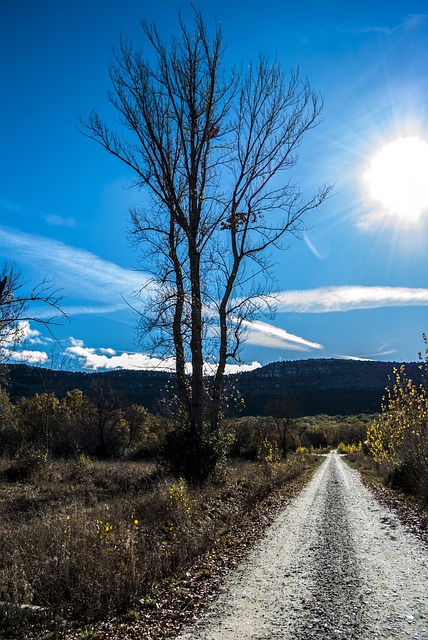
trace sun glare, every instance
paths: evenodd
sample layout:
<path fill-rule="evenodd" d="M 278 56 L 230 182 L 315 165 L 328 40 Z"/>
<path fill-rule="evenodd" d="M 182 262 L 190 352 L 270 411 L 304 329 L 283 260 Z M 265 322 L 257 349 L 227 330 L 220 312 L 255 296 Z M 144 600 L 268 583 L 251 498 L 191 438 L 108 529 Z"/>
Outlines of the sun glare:
<path fill-rule="evenodd" d="M 372 158 L 369 166 L 364 176 L 370 198 L 381 205 L 383 216 L 391 217 L 397 222 L 403 223 L 408 225 L 417 224 L 424 210 L 428 210 L 428 143 L 416 137 L 398 138 L 382 147 L 380 151 Z"/>

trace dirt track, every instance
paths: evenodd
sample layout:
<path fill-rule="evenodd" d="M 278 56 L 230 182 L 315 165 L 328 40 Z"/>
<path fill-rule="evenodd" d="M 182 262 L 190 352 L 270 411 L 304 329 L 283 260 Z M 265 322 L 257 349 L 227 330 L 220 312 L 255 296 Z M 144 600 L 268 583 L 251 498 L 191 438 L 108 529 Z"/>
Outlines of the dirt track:
<path fill-rule="evenodd" d="M 286 640 L 341 639 L 358 640 L 381 639 L 428 639 L 428 549 L 401 525 L 396 515 L 380 505 L 363 485 L 357 473 L 349 468 L 336 453 L 331 453 L 306 488 L 279 516 L 258 546 L 226 582 L 218 599 L 198 622 L 181 633 L 176 640 L 271 640 L 279 638 Z"/>

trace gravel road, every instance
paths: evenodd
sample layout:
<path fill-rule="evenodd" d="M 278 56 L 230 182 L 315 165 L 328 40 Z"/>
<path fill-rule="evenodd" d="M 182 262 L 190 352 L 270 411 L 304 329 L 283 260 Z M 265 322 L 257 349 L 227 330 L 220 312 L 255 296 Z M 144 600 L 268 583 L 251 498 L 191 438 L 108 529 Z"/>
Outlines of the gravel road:
<path fill-rule="evenodd" d="M 357 472 L 351 470 L 337 453 L 331 452 L 320 467 L 309 484 L 275 521 L 259 544 L 236 571 L 231 574 L 218 598 L 198 621 L 179 635 L 176 640 L 272 640 L 278 638 L 286 640 L 387 639 L 428 639 L 428 549 L 403 527 L 396 516 L 377 502 L 362 483 Z"/>

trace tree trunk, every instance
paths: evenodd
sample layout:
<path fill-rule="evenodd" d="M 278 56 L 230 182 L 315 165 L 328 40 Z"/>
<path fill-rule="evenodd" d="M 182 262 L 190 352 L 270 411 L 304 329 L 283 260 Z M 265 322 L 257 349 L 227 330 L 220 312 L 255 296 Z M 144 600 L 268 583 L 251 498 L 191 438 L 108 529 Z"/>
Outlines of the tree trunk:
<path fill-rule="evenodd" d="M 189 253 L 192 305 L 191 306 L 191 336 L 192 372 L 191 395 L 190 420 L 190 425 L 193 432 L 199 436 L 202 435 L 203 419 L 203 337 L 202 308 L 200 274 L 200 258 L 195 242 L 189 242 Z"/>
<path fill-rule="evenodd" d="M 170 217 L 169 242 L 169 253 L 174 269 L 176 289 L 176 302 L 174 312 L 172 331 L 176 360 L 176 372 L 178 395 L 182 406 L 187 416 L 190 414 L 190 400 L 185 368 L 185 351 L 183 341 L 183 335 L 182 326 L 185 301 L 185 296 L 183 280 L 182 266 L 177 254 L 175 236 L 175 225 L 172 213 Z"/>
<path fill-rule="evenodd" d="M 225 370 L 227 355 L 227 334 L 226 311 L 226 305 L 224 299 L 219 312 L 220 334 L 220 338 L 219 359 L 211 393 L 210 420 L 210 427 L 212 432 L 218 429 L 219 423 L 221 396 L 222 398 L 221 388 Z"/>
<path fill-rule="evenodd" d="M 232 232 L 232 239 L 234 251 L 234 263 L 233 268 L 228 278 L 224 294 L 219 309 L 220 341 L 218 363 L 216 373 L 211 392 L 210 421 L 211 432 L 217 430 L 219 426 L 220 406 L 222 395 L 222 386 L 225 370 L 228 355 L 227 316 L 227 306 L 233 290 L 239 267 L 239 258 L 236 251 L 235 237 Z"/>

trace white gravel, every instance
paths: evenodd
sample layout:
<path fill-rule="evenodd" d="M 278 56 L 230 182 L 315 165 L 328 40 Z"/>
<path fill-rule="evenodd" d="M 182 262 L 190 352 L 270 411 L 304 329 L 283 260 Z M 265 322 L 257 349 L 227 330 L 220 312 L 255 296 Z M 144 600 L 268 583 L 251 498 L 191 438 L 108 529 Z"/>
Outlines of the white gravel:
<path fill-rule="evenodd" d="M 428 639 L 428 549 L 401 525 L 396 515 L 378 503 L 362 483 L 357 472 L 351 470 L 337 453 L 331 453 L 302 492 L 278 517 L 258 545 L 237 570 L 231 574 L 218 598 L 198 621 L 179 635 L 176 640 L 270 640 L 281 638 L 285 640 L 342 639 L 357 640 Z"/>

